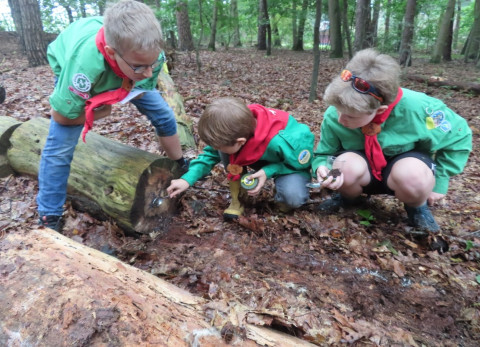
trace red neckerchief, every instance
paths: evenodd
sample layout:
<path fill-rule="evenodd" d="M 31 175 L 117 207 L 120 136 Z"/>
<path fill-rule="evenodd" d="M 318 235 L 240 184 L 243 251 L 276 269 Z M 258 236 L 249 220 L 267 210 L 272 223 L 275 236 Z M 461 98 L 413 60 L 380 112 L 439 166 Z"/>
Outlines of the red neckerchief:
<path fill-rule="evenodd" d="M 362 132 L 365 136 L 365 153 L 373 173 L 374 177 L 381 181 L 382 181 L 382 177 L 381 173 L 387 164 L 380 144 L 378 143 L 377 134 L 381 132 L 381 125 L 389 116 L 394 107 L 398 104 L 403 94 L 402 88 L 399 88 L 396 98 L 383 113 L 376 115 L 370 123 L 362 127 Z"/>
<path fill-rule="evenodd" d="M 272 138 L 278 134 L 278 132 L 286 127 L 289 119 L 289 113 L 281 110 L 267 108 L 257 104 L 252 104 L 248 106 L 257 122 L 253 137 L 249 138 L 240 151 L 234 154 L 230 155 L 230 163 L 229 167 L 234 170 L 229 170 L 228 178 L 233 181 L 237 180 L 240 178 L 242 171 L 242 167 L 257 162 L 262 156 Z"/>
<path fill-rule="evenodd" d="M 105 92 L 88 99 L 85 106 L 85 122 L 82 134 L 83 143 L 85 141 L 85 137 L 88 131 L 92 128 L 94 120 L 94 109 L 103 105 L 112 105 L 125 98 L 133 88 L 134 82 L 127 77 L 120 69 L 115 59 L 113 59 L 106 53 L 105 48 L 106 44 L 104 34 L 104 29 L 102 26 L 96 36 L 96 45 L 98 49 L 102 54 L 115 74 L 123 79 L 121 87 L 115 90 Z"/>

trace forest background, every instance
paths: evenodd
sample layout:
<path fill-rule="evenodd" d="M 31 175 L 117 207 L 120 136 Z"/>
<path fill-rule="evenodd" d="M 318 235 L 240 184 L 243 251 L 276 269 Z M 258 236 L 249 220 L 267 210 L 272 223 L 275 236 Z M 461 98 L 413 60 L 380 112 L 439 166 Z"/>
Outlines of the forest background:
<path fill-rule="evenodd" d="M 365 210 L 346 210 L 338 214 L 322 215 L 314 210 L 315 203 L 329 196 L 327 192 L 312 192 L 310 203 L 291 214 L 280 214 L 272 207 L 272 186 L 267 187 L 258 198 L 248 203 L 245 215 L 236 223 L 223 223 L 222 210 L 228 202 L 228 190 L 221 170 L 216 170 L 182 197 L 179 210 L 165 235 L 129 237 L 111 220 L 99 220 L 66 204 L 64 234 L 79 242 L 107 253 L 213 302 L 240 303 L 249 307 L 250 320 L 304 339 L 318 345 L 342 345 L 478 346 L 480 339 L 480 236 L 480 158 L 474 150 L 464 173 L 454 178 L 445 203 L 432 208 L 450 249 L 438 253 L 414 237 L 414 231 L 405 224 L 402 206 L 393 198 L 373 197 Z M 326 85 L 359 47 L 372 46 L 397 58 L 405 67 L 402 72 L 402 86 L 440 98 L 467 120 L 474 134 L 474 149 L 479 147 L 480 118 L 478 57 L 480 1 L 284 1 L 194 1 L 146 1 L 156 12 L 173 53 L 171 75 L 184 101 L 186 112 L 195 123 L 206 105 L 217 96 L 236 95 L 250 102 L 287 110 L 311 127 L 318 139 L 324 107 L 321 98 Z M 36 117 L 49 117 L 48 96 L 52 89 L 52 73 L 44 58 L 46 44 L 71 21 L 84 16 L 104 13 L 105 2 L 9 0 L 0 23 L 6 37 L 18 39 L 23 48 L 0 46 L 0 84 L 7 88 L 7 98 L 0 108 L 0 113 L 23 122 Z M 7 233 L 26 233 L 36 227 L 35 199 L 37 186 L 35 178 L 14 175 L 0 180 L 0 242 Z M 114 115 L 96 123 L 94 131 L 106 137 L 154 153 L 160 153 L 148 122 L 127 106 L 120 106 Z M 411 74 L 424 77 L 423 82 L 408 79 Z M 328 42 L 321 40 L 324 32 L 328 21 Z M 242 335 L 235 329 L 236 338 Z M 443 87 L 434 83 L 445 82 Z"/>

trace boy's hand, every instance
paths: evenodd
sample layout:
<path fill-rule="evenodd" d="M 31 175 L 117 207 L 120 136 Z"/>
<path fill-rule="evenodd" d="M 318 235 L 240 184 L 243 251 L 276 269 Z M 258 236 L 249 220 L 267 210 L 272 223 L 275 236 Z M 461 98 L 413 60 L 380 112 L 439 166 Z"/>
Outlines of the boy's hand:
<path fill-rule="evenodd" d="M 317 177 L 318 182 L 322 182 L 322 188 L 327 188 L 333 190 L 337 190 L 343 185 L 344 181 L 344 176 L 342 172 L 339 176 L 334 177 L 327 174 L 331 171 L 325 166 L 319 166 L 316 171 Z"/>
<path fill-rule="evenodd" d="M 267 179 L 266 172 L 262 169 L 248 176 L 248 178 L 252 180 L 255 178 L 259 179 L 258 180 L 258 184 L 254 189 L 248 190 L 247 191 L 248 195 L 253 196 L 257 195 L 263 187 Z"/>
<path fill-rule="evenodd" d="M 168 193 L 170 198 L 172 198 L 188 189 L 190 185 L 189 184 L 186 180 L 182 179 L 174 179 L 176 180 L 172 180 L 170 185 L 167 189 L 167 193 Z"/>
<path fill-rule="evenodd" d="M 429 206 L 433 206 L 435 203 L 439 203 L 441 204 L 445 196 L 445 194 L 435 193 L 436 192 L 431 192 L 427 200 Z"/>

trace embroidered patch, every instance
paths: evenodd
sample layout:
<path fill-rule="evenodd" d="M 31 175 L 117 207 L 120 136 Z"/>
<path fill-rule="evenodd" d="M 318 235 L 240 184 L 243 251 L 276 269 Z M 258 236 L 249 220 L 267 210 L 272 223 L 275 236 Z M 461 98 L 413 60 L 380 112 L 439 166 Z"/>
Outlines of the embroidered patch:
<path fill-rule="evenodd" d="M 75 89 L 81 92 L 85 92 L 89 91 L 91 87 L 91 83 L 87 76 L 82 73 L 78 73 L 73 76 L 72 81 L 73 85 Z"/>
<path fill-rule="evenodd" d="M 311 157 L 311 155 L 310 151 L 305 149 L 301 151 L 298 157 L 298 161 L 300 164 L 304 164 L 308 163 Z"/>
<path fill-rule="evenodd" d="M 441 110 L 437 110 L 430 113 L 430 114 L 431 115 L 426 118 L 426 123 L 427 129 L 431 130 L 436 128 L 440 128 L 442 131 L 447 132 L 451 130 L 451 124 L 446 119 L 445 113 Z M 427 112 L 428 114 L 428 110 L 427 108 Z"/>
<path fill-rule="evenodd" d="M 88 93 L 84 93 L 77 90 L 74 87 L 70 86 L 69 85 L 68 89 L 75 94 L 86 100 L 90 98 L 90 95 Z"/>

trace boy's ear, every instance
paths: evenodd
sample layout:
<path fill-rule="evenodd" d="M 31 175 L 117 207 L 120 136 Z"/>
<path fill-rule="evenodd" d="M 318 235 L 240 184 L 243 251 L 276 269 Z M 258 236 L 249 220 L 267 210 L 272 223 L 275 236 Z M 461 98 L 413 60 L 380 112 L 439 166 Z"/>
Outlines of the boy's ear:
<path fill-rule="evenodd" d="M 236 142 L 242 146 L 247 142 L 247 139 L 243 137 L 241 138 L 237 138 Z"/>
<path fill-rule="evenodd" d="M 115 50 L 110 46 L 108 45 L 106 45 L 105 48 L 106 53 L 108 54 L 110 58 L 114 59 Z"/>
<path fill-rule="evenodd" d="M 388 105 L 382 105 L 377 109 L 376 113 L 377 115 L 382 113 L 386 111 L 388 107 Z"/>

